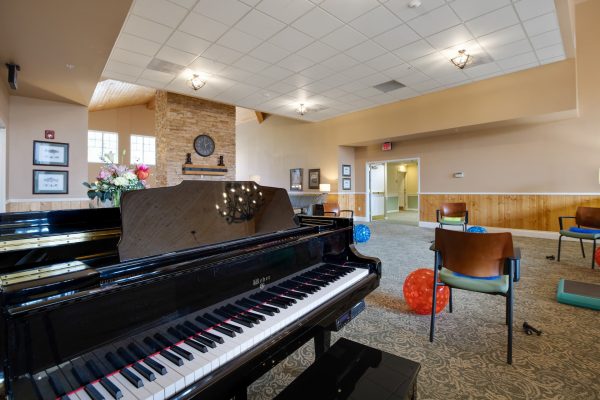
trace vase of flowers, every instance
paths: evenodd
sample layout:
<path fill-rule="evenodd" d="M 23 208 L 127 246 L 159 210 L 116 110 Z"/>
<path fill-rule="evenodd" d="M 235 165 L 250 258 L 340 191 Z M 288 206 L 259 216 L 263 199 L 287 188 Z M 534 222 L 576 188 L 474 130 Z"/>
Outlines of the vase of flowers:
<path fill-rule="evenodd" d="M 91 200 L 95 200 L 98 207 L 119 207 L 122 193 L 133 190 L 143 189 L 147 187 L 146 181 L 150 173 L 149 167 L 144 164 L 136 165 L 132 168 L 126 165 L 114 163 L 114 158 L 112 154 L 108 154 L 101 158 L 104 163 L 99 172 L 95 182 L 82 182 L 88 188 L 87 195 Z"/>

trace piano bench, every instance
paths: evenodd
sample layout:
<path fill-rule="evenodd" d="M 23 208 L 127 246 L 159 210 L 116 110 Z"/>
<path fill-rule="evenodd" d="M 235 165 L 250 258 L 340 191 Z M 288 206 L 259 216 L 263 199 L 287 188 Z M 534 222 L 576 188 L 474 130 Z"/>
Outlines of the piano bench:
<path fill-rule="evenodd" d="M 386 399 L 395 400 L 416 399 L 416 390 L 417 376 L 420 369 L 419 363 L 387 353 L 347 339 L 341 338 L 277 396 L 276 400 L 336 399 L 371 400 Z"/>

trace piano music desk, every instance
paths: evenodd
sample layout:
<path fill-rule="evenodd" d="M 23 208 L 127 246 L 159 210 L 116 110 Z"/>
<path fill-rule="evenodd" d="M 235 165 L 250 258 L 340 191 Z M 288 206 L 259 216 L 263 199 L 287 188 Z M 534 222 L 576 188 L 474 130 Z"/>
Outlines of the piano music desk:
<path fill-rule="evenodd" d="M 336 343 L 277 396 L 274 400 L 304 400 L 308 399 L 317 400 L 349 399 L 356 400 L 395 400 L 416 399 L 416 390 L 417 376 L 420 369 L 420 364 L 416 362 L 384 352 L 341 337 Z"/>

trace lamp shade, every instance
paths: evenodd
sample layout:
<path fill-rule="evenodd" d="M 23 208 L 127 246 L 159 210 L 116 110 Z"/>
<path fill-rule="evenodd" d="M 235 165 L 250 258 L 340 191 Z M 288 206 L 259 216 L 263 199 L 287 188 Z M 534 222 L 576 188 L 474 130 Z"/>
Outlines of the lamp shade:
<path fill-rule="evenodd" d="M 331 185 L 329 184 L 320 184 L 319 187 L 319 191 L 322 192 L 330 192 L 331 188 Z"/>

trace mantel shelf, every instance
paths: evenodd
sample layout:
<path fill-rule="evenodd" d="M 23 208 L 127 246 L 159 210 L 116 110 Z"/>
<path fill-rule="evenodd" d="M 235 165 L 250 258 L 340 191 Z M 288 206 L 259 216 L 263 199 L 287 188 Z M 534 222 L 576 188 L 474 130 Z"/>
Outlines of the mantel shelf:
<path fill-rule="evenodd" d="M 197 165 L 194 164 L 182 164 L 182 173 L 185 175 L 205 175 L 220 176 L 224 176 L 228 171 L 226 167 L 224 166 Z"/>

